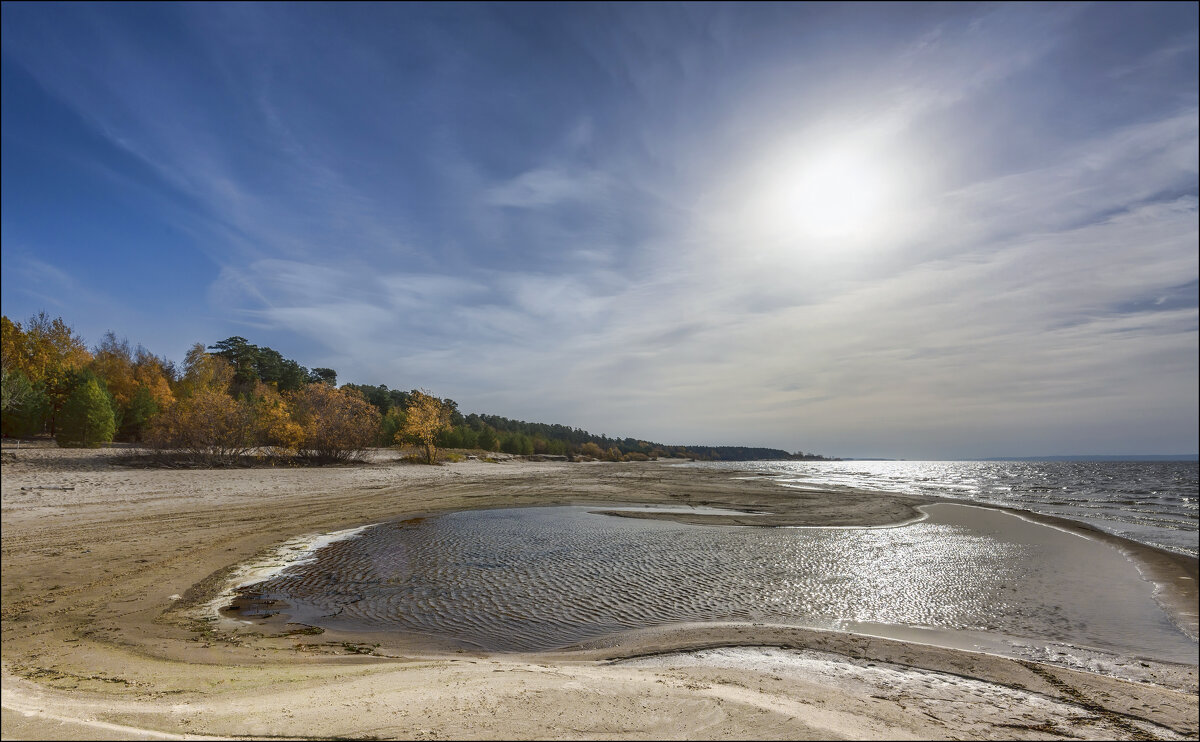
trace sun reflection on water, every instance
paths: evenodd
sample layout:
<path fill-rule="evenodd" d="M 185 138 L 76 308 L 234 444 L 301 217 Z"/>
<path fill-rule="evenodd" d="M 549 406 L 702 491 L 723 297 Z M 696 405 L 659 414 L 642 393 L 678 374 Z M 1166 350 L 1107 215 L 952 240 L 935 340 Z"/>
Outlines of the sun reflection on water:
<path fill-rule="evenodd" d="M 931 519 L 895 529 L 799 529 L 701 526 L 591 514 L 580 506 L 466 512 L 378 525 L 356 539 L 328 546 L 311 562 L 253 587 L 253 592 L 287 601 L 294 620 L 342 628 L 415 632 L 496 651 L 550 649 L 624 630 L 667 624 L 712 621 L 748 621 L 833 628 L 847 621 L 981 631 L 1127 649 L 1131 640 L 1142 652 L 1188 645 L 1149 597 L 1151 588 L 1112 548 L 1113 565 L 1097 575 L 1087 562 L 1098 556 L 1076 552 L 1088 542 L 999 513 L 992 515 L 1025 525 L 1004 531 L 1029 537 L 1005 538 L 993 526 L 970 528 Z"/>

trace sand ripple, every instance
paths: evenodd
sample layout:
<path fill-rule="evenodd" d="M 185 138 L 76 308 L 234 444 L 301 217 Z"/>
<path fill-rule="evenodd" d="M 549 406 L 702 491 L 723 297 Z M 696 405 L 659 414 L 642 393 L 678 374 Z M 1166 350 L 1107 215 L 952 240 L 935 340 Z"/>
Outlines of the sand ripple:
<path fill-rule="evenodd" d="M 1085 565 L 1070 566 L 1046 544 L 1002 537 L 934 519 L 896 529 L 790 529 L 700 526 L 598 515 L 578 506 L 465 512 L 380 524 L 359 537 L 323 548 L 314 560 L 247 589 L 256 595 L 283 601 L 294 620 L 330 627 L 416 632 L 493 651 L 547 650 L 625 630 L 680 622 L 741 621 L 832 627 L 851 621 L 983 631 L 1100 646 L 1126 641 L 1132 630 L 1167 637 L 1173 629 L 1149 598 L 1135 608 L 1115 594 L 1109 607 L 1084 580 Z"/>

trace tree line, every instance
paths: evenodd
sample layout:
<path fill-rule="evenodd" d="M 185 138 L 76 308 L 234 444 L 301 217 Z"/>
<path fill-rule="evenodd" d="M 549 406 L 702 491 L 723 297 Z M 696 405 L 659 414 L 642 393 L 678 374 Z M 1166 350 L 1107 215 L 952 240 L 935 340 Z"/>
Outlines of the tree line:
<path fill-rule="evenodd" d="M 314 462 L 340 462 L 360 457 L 368 447 L 400 445 L 415 446 L 424 460 L 433 464 L 442 448 L 617 461 L 637 461 L 669 457 L 711 460 L 822 458 L 818 456 L 765 448 L 667 445 L 631 438 L 615 439 L 563 425 L 527 422 L 494 415 L 462 414 L 456 402 L 418 389 L 404 391 L 383 385 L 344 384 L 338 388 L 335 369 L 308 368 L 270 348 L 235 335 L 208 346 L 195 343 L 180 365 L 108 332 L 92 349 L 60 317 L 52 319 L 42 312 L 22 324 L 0 317 L 0 368 L 3 397 L 0 424 L 4 437 L 52 436 L 61 446 L 99 446 L 114 440 L 136 442 L 207 464 L 235 462 L 248 455 L 297 457 Z"/>

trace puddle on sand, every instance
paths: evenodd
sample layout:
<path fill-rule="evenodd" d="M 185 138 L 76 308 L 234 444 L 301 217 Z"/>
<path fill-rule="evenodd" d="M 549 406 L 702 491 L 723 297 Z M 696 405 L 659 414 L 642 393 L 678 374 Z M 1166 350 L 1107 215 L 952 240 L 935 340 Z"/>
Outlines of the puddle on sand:
<path fill-rule="evenodd" d="M 294 621 L 335 629 L 418 633 L 442 641 L 494 651 L 546 650 L 630 629 L 686 622 L 739 621 L 831 628 L 856 622 L 973 631 L 1088 646 L 1194 664 L 1197 645 L 1175 628 L 1152 598 L 1153 586 L 1139 577 L 1135 567 L 1111 547 L 999 512 L 957 505 L 932 505 L 926 520 L 895 529 L 758 528 L 686 525 L 668 521 L 622 518 L 593 514 L 596 505 L 473 511 L 384 523 L 319 550 L 314 559 L 243 590 L 243 596 L 270 602 Z"/>

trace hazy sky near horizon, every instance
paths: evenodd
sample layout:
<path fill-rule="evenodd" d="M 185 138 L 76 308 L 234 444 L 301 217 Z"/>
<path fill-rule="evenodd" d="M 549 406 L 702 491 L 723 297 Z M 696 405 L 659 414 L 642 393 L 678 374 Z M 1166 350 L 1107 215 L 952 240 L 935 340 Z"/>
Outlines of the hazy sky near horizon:
<path fill-rule="evenodd" d="M 67 4 L 3 3 L 2 307 L 16 321 L 42 310 L 62 317 L 93 344 L 107 329 L 179 361 L 189 345 L 240 335 L 309 366 L 335 367 L 341 381 L 428 389 L 473 411 L 672 443 L 761 445 L 835 455 L 922 458 L 1087 453 L 1196 453 L 1198 446 L 1197 4 L 410 4 Z"/>

